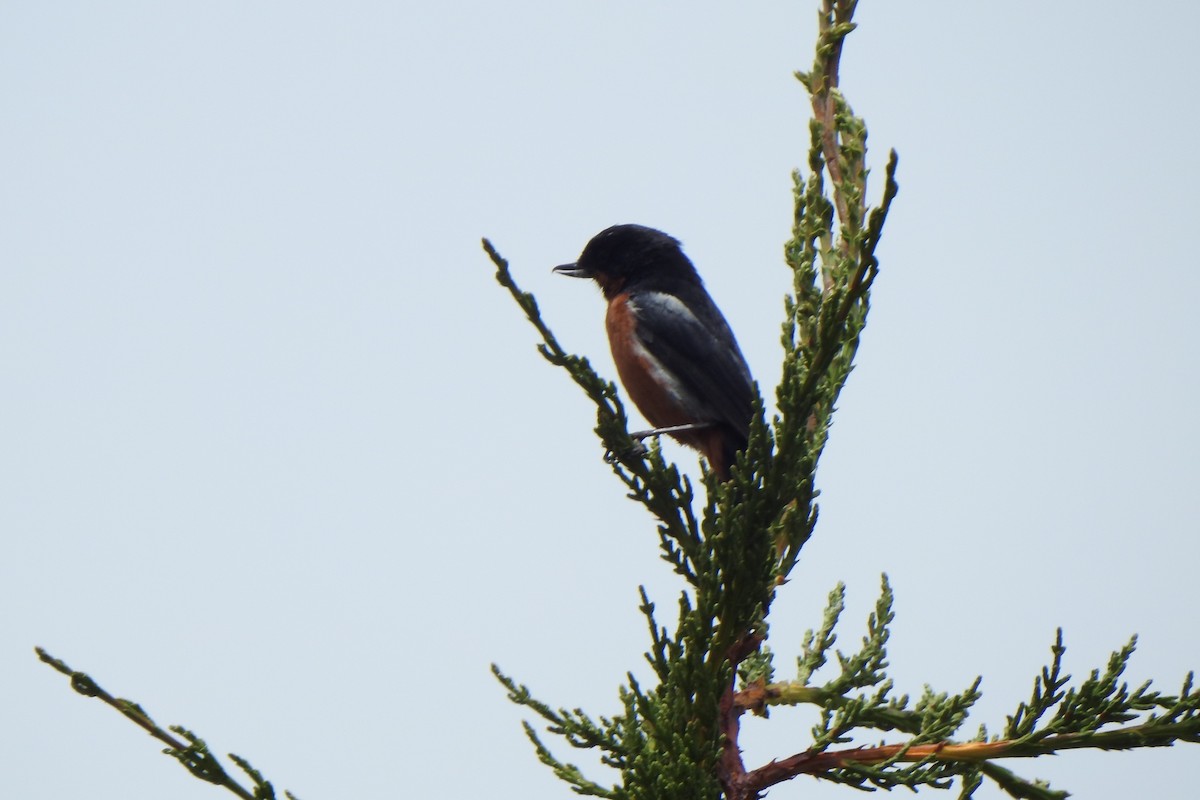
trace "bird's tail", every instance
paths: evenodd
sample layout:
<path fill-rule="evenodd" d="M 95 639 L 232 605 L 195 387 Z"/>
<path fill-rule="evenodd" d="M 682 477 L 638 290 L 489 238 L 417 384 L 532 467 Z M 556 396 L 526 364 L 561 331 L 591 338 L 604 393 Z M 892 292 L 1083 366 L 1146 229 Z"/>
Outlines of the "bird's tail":
<path fill-rule="evenodd" d="M 747 442 L 747 438 L 727 425 L 720 425 L 704 430 L 701 434 L 700 449 L 711 469 L 720 481 L 724 482 L 730 478 L 730 470 L 735 462 L 737 453 L 745 449 Z"/>

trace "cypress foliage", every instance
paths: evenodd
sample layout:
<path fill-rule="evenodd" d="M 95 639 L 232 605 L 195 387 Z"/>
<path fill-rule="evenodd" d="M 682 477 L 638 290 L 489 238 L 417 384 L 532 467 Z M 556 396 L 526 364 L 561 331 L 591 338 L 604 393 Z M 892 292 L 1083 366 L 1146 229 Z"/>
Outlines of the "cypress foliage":
<path fill-rule="evenodd" d="M 896 153 L 889 156 L 878 206 L 867 206 L 866 127 L 839 92 L 838 71 L 845 37 L 854 29 L 855 0 L 823 0 L 813 69 L 796 75 L 813 102 L 807 172 L 794 174 L 795 218 L 783 258 L 795 277 L 782 324 L 783 376 L 776 390 L 777 414 L 768 422 L 758 401 L 749 441 L 726 484 L 705 473 L 705 499 L 698 511 L 695 487 L 651 445 L 647 450 L 632 440 L 616 386 L 600 377 L 585 358 L 565 352 L 542 320 L 535 299 L 516 285 L 508 264 L 488 240 L 482 242 L 499 279 L 543 339 L 538 349 L 549 362 L 565 370 L 597 407 L 596 432 L 626 493 L 655 517 L 662 556 L 683 581 L 673 628 L 666 627 L 643 589 L 640 610 L 647 621 L 654 686 L 643 686 L 630 674 L 618 691 L 619 713 L 610 718 L 551 706 L 493 665 L 493 671 L 513 701 L 542 719 L 547 731 L 574 748 L 596 751 L 617 780 L 603 783 L 553 753 L 533 724 L 523 724 L 539 759 L 579 794 L 623 800 L 760 797 L 774 785 L 804 774 L 858 788 L 959 788 L 959 798 L 968 798 L 986 779 L 1014 798 L 1058 800 L 1068 793 L 1019 776 L 996 762 L 1082 748 L 1126 749 L 1200 741 L 1200 697 L 1190 672 L 1174 696 L 1120 682 L 1137 639 L 1114 652 L 1106 664 L 1075 685 L 1062 671 L 1063 635 L 1057 632 L 1050 663 L 1034 678 L 1030 699 L 1019 703 L 997 735 L 960 733 L 979 692 L 979 678 L 957 695 L 926 690 L 917 699 L 894 695 L 886 658 L 893 597 L 886 578 L 856 653 L 834 650 L 846 587 L 832 589 L 821 624 L 804 637 L 794 676 L 780 681 L 767 641 L 769 608 L 818 522 L 815 477 L 837 399 L 849 375 L 870 308 L 870 290 L 880 268 L 875 253 L 896 190 Z M 182 726 L 160 727 L 137 702 L 111 695 L 91 678 L 39 648 L 41 660 L 69 678 L 73 690 L 108 704 L 157 739 L 191 774 L 247 800 L 274 800 L 276 790 L 247 760 L 231 755 L 248 786 L 227 772 L 202 738 Z M 821 713 L 807 748 L 750 768 L 744 764 L 738 741 L 741 716 L 799 704 L 815 706 Z M 846 746 L 881 733 L 892 742 L 871 746 Z"/>
<path fill-rule="evenodd" d="M 532 724 L 524 726 L 540 760 L 580 794 L 624 800 L 760 797 L 768 787 L 804 774 L 860 788 L 950 787 L 956 777 L 966 798 L 987 778 L 1015 798 L 1062 798 L 1067 794 L 1022 778 L 993 762 L 997 758 L 1034 756 L 1074 747 L 1126 748 L 1200 739 L 1199 701 L 1189 674 L 1178 696 L 1159 695 L 1146 685 L 1132 691 L 1118 680 L 1133 651 L 1133 641 L 1075 689 L 1061 673 L 1062 635 L 1059 631 L 1051 663 L 1036 680 L 1031 701 L 1019 705 L 1000 736 L 989 738 L 985 728 L 965 741 L 955 739 L 979 694 L 979 679 L 957 695 L 925 691 L 917 700 L 893 696 L 886 651 L 893 598 L 886 577 L 859 652 L 846 654 L 832 650 L 845 592 L 841 584 L 831 592 L 822 625 L 805 636 L 795 678 L 779 683 L 767 641 L 770 605 L 818 523 L 815 477 L 838 396 L 847 381 L 868 315 L 871 287 L 880 269 L 875 254 L 891 202 L 897 194 L 895 151 L 887 162 L 882 195 L 874 208 L 867 202 L 866 127 L 839 90 L 838 71 L 845 37 L 854 29 L 855 0 L 823 0 L 813 68 L 796 74 L 812 102 L 807 173 L 794 172 L 795 222 L 783 256 L 794 277 L 782 327 L 783 375 L 775 395 L 779 411 L 767 424 L 759 401 L 748 445 L 724 485 L 705 473 L 706 500 L 697 517 L 695 488 L 654 448 L 635 447 L 616 387 L 596 374 L 586 359 L 565 352 L 541 319 L 535 299 L 516 286 L 506 261 L 486 239 L 482 244 L 497 268 L 497 275 L 543 338 L 539 351 L 553 364 L 566 370 L 597 406 L 597 433 L 627 494 L 656 517 L 662 556 L 685 582 L 673 630 L 663 626 L 643 588 L 641 609 L 652 637 L 647 657 L 657 685 L 641 686 L 631 674 L 619 691 L 621 713 L 611 719 L 553 707 L 534 698 L 529 689 L 492 666 L 512 701 L 531 710 L 572 747 L 599 750 L 602 762 L 618 771 L 619 781 L 601 785 L 552 753 Z M 822 712 L 808 749 L 747 769 L 738 745 L 740 715 L 800 704 L 816 705 Z M 864 731 L 900 734 L 896 744 L 839 749 Z"/>

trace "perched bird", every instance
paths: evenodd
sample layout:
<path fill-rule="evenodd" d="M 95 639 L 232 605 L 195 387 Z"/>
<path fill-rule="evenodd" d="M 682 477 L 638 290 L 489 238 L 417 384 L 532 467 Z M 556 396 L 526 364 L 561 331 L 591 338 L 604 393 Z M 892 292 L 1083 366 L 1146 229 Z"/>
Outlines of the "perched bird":
<path fill-rule="evenodd" d="M 553 268 L 556 273 L 595 280 L 607 301 L 606 326 L 613 358 L 621 381 L 632 401 L 651 424 L 701 452 L 719 479 L 726 480 L 737 453 L 746 447 L 752 413 L 753 390 L 749 368 L 725 319 L 705 289 L 699 276 L 676 239 L 660 231 L 640 225 L 625 224 L 607 228 L 589 241 L 576 262 Z M 687 426 L 682 430 L 668 430 L 674 426 Z"/>

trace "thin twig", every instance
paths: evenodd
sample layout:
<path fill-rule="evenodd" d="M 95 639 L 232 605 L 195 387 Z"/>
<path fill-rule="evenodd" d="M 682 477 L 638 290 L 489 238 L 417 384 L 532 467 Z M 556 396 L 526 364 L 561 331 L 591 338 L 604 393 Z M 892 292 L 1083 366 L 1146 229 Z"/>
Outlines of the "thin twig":
<path fill-rule="evenodd" d="M 181 740 L 159 726 L 135 702 L 115 697 L 101 687 L 86 673 L 73 670 L 61 660 L 56 658 L 40 647 L 34 648 L 40 660 L 70 678 L 71 687 L 82 695 L 98 699 L 121 713 L 156 739 L 168 746 L 168 754 L 174 756 L 195 775 L 207 781 L 224 787 L 244 800 L 256 800 L 256 796 L 229 776 L 210 753 L 205 750 L 202 754 L 210 767 L 201 774 L 194 767 L 197 762 L 189 762 L 180 756 L 185 753 L 197 751 L 192 743 Z"/>

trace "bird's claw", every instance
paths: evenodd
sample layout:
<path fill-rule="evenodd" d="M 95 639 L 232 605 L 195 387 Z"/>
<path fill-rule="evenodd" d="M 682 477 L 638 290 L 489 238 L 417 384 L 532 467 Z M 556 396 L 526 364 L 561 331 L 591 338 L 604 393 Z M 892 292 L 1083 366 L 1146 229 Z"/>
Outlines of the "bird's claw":
<path fill-rule="evenodd" d="M 633 447 L 621 453 L 611 448 L 607 449 L 604 455 L 604 462 L 611 465 L 621 462 L 626 458 L 641 458 L 648 454 L 649 448 L 639 439 L 635 439 Z"/>

